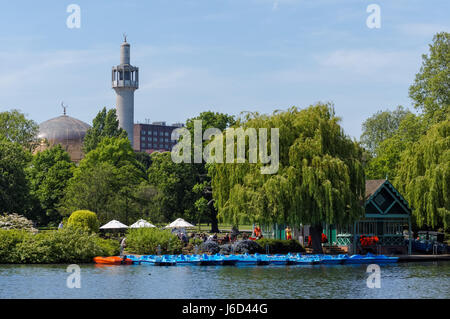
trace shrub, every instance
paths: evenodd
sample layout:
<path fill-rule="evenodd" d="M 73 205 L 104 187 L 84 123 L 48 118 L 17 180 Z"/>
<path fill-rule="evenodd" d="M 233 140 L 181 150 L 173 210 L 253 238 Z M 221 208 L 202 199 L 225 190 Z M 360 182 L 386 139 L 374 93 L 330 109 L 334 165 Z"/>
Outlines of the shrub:
<path fill-rule="evenodd" d="M 219 244 L 213 241 L 205 241 L 199 247 L 201 252 L 205 253 L 214 254 L 219 253 L 220 249 Z"/>
<path fill-rule="evenodd" d="M 0 217 L 0 229 L 22 229 L 30 232 L 37 233 L 37 228 L 36 230 L 33 226 L 33 222 L 24 217 L 20 215 L 16 214 L 5 214 L 1 216 Z"/>
<path fill-rule="evenodd" d="M 269 248 L 269 253 L 274 253 L 285 254 L 291 252 L 291 253 L 298 252 L 305 252 L 305 250 L 301 244 L 296 240 L 285 240 L 273 239 L 263 238 L 256 241 L 256 243 L 261 247 L 264 252 L 266 251 L 266 246 L 270 247 Z"/>
<path fill-rule="evenodd" d="M 126 240 L 127 245 L 126 250 L 131 253 L 140 254 L 157 254 L 159 245 L 162 254 L 176 254 L 181 253 L 182 247 L 182 243 L 177 236 L 171 233 L 170 230 L 163 230 L 156 228 L 139 228 L 135 229 L 129 229 L 127 233 Z"/>
<path fill-rule="evenodd" d="M 49 231 L 36 234 L 31 234 L 24 231 L 10 230 L 0 230 L 0 263 L 79 263 L 92 262 L 93 257 L 115 255 L 119 250 L 119 243 L 109 240 L 101 239 L 96 235 L 82 229 L 72 228 L 68 228 L 56 231 Z"/>
<path fill-rule="evenodd" d="M 234 244 L 234 252 L 237 254 L 243 254 L 247 253 L 249 254 L 260 253 L 264 252 L 260 245 L 258 245 L 255 241 L 251 240 L 241 240 Z"/>
<path fill-rule="evenodd" d="M 233 246 L 230 244 L 225 244 L 220 246 L 220 249 L 219 253 L 221 254 L 228 255 L 233 253 Z"/>
<path fill-rule="evenodd" d="M 18 230 L 14 229 L 8 230 L 4 229 L 0 229 L 0 263 L 20 263 L 20 257 L 18 252 L 16 248 L 19 243 L 23 242 L 26 238 L 31 236 L 31 233 L 24 230 Z"/>
<path fill-rule="evenodd" d="M 91 232 L 98 232 L 99 230 L 99 222 L 96 214 L 93 212 L 86 210 L 80 210 L 73 212 L 69 218 L 67 224 L 68 227 L 78 228 L 87 230 Z"/>

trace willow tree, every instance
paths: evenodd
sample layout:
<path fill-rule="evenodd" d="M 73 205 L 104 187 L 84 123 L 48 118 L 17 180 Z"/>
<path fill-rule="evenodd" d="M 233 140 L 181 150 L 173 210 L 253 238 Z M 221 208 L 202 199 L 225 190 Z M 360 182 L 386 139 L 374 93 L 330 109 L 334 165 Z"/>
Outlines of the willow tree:
<path fill-rule="evenodd" d="M 221 220 L 235 224 L 248 222 L 268 225 L 278 223 L 294 225 L 307 224 L 311 225 L 311 234 L 314 253 L 322 253 L 321 238 L 324 223 L 346 225 L 360 217 L 363 212 L 361 202 L 365 187 L 362 159 L 363 151 L 358 144 L 345 135 L 331 105 L 327 104 L 320 104 L 301 110 L 292 108 L 284 112 L 275 112 L 271 116 L 252 113 L 237 121 L 235 127 L 241 127 L 245 130 L 249 128 L 279 128 L 279 168 L 276 174 L 261 174 L 260 168 L 265 165 L 259 161 L 255 163 L 236 163 L 216 163 L 210 166 L 210 173 L 212 177 L 213 196 L 219 212 L 218 216 Z M 248 143 L 246 143 L 247 160 L 249 155 Z M 269 152 L 275 151 L 271 146 Z M 235 150 L 237 145 L 235 138 Z"/>
<path fill-rule="evenodd" d="M 400 162 L 398 166 L 398 173 L 394 182 L 396 186 L 409 202 L 413 209 L 413 215 L 418 226 L 421 227 L 425 225 L 433 227 L 443 227 L 448 229 L 450 224 L 450 117 L 447 113 L 447 120 L 441 122 L 431 127 L 417 142 L 402 153 Z"/>

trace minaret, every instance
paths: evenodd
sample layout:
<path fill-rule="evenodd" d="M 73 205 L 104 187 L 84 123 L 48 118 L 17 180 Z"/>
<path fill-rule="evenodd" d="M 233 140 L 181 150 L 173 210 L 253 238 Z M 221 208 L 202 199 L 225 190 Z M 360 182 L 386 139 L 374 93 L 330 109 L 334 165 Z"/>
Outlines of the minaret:
<path fill-rule="evenodd" d="M 112 87 L 116 93 L 116 110 L 119 123 L 119 127 L 123 128 L 127 133 L 132 146 L 133 146 L 134 109 L 134 92 L 138 87 L 139 79 L 138 72 L 138 68 L 131 65 L 130 62 L 130 46 L 127 42 L 126 35 L 124 35 L 124 41 L 121 45 L 120 54 L 120 65 L 116 66 L 112 68 Z"/>

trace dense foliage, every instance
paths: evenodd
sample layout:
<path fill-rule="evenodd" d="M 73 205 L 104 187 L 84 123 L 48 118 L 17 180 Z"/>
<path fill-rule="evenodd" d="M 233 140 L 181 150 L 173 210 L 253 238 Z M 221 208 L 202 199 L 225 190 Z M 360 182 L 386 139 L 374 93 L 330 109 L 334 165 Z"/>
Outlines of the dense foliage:
<path fill-rule="evenodd" d="M 56 224 L 60 221 L 61 217 L 58 209 L 60 202 L 64 195 L 68 184 L 69 179 L 73 176 L 74 163 L 70 160 L 70 156 L 59 144 L 53 147 L 37 153 L 32 157 L 31 165 L 26 169 L 28 179 L 30 183 L 30 193 L 37 202 L 33 209 L 32 214 L 34 218 L 39 224 L 44 225 L 51 223 Z"/>
<path fill-rule="evenodd" d="M 176 254 L 181 253 L 182 247 L 182 243 L 176 235 L 172 234 L 170 230 L 164 230 L 156 228 L 138 228 L 134 229 L 129 229 L 127 233 L 126 240 L 127 247 L 126 248 L 127 252 L 138 254 L 157 254 L 159 246 L 160 254 Z"/>
<path fill-rule="evenodd" d="M 27 119 L 25 115 L 18 110 L 13 109 L 13 110 L 4 112 L 0 112 L 0 139 L 3 138 L 11 142 L 16 143 L 24 147 L 29 150 L 32 150 L 34 146 L 36 146 L 38 142 L 36 138 L 39 128 L 37 124 L 33 120 Z"/>
<path fill-rule="evenodd" d="M 361 143 L 371 154 L 375 154 L 380 144 L 385 140 L 391 137 L 395 134 L 398 129 L 401 122 L 408 114 L 412 114 L 407 110 L 405 110 L 402 106 L 398 106 L 394 111 L 384 110 L 386 111 L 380 111 L 376 113 L 367 119 L 363 122 L 362 127 Z"/>
<path fill-rule="evenodd" d="M 406 197 L 413 209 L 413 215 L 419 228 L 425 225 L 433 227 L 439 227 L 450 228 L 450 117 L 450 113 L 448 119 L 431 127 L 425 135 L 421 137 L 413 147 L 409 148 L 402 153 L 395 184 L 400 192 Z"/>
<path fill-rule="evenodd" d="M 89 153 L 90 151 L 95 149 L 104 137 L 123 138 L 127 138 L 127 134 L 126 131 L 119 127 L 119 122 L 116 113 L 116 109 L 111 109 L 107 111 L 105 106 L 96 116 L 93 121 L 93 125 L 87 132 L 83 142 L 83 149 L 85 153 Z"/>
<path fill-rule="evenodd" d="M 162 153 L 152 153 L 152 164 L 148 171 L 148 179 L 150 184 L 154 185 L 157 191 L 157 195 L 155 199 L 157 204 L 157 214 L 152 215 L 152 220 L 156 222 L 171 221 L 180 217 L 190 219 L 195 216 L 195 209 L 194 205 L 196 197 L 193 192 L 193 188 L 196 182 L 196 177 L 193 165 L 189 163 L 174 163 L 169 152 Z"/>
<path fill-rule="evenodd" d="M 450 224 L 449 183 L 450 177 L 450 145 L 449 141 L 450 87 L 450 33 L 442 32 L 435 35 L 429 49 L 429 53 L 422 56 L 422 66 L 409 90 L 409 94 L 413 102 L 414 107 L 422 113 L 415 115 L 410 113 L 403 117 L 394 133 L 379 141 L 374 153 L 375 157 L 369 157 L 365 170 L 368 179 L 376 179 L 388 177 L 393 181 L 394 185 L 408 201 L 413 211 L 413 221 L 414 227 L 448 228 Z M 380 124 L 383 128 L 387 123 Z"/>
<path fill-rule="evenodd" d="M 62 202 L 61 210 L 63 214 L 67 215 L 75 210 L 86 209 L 97 213 L 99 220 L 104 223 L 114 218 L 122 221 L 127 224 L 129 219 L 139 212 L 139 208 L 135 200 L 135 195 L 138 190 L 138 186 L 145 180 L 145 176 L 142 171 L 141 165 L 136 159 L 135 155 L 127 138 L 112 138 L 104 137 L 95 150 L 90 151 L 74 171 L 73 177 L 69 180 L 67 190 Z"/>
<path fill-rule="evenodd" d="M 416 108 L 422 111 L 425 118 L 431 125 L 443 120 L 445 120 L 450 111 L 450 33 L 446 32 L 442 32 L 436 34 L 433 38 L 433 42 L 429 47 L 429 54 L 422 55 L 422 65 L 420 70 L 416 75 L 414 83 L 409 87 L 409 94 Z"/>
<path fill-rule="evenodd" d="M 24 149 L 20 144 L 11 142 L 0 136 L 0 208 L 3 212 L 12 213 L 19 213 L 25 215 L 29 210 L 31 201 L 30 200 L 30 193 L 28 179 L 27 181 L 25 170 L 31 158 L 31 154 Z"/>
<path fill-rule="evenodd" d="M 360 200 L 364 193 L 364 174 L 362 164 L 362 150 L 358 144 L 345 135 L 330 105 L 319 104 L 302 110 L 292 108 L 285 112 L 278 112 L 270 116 L 251 114 L 238 125 L 247 128 L 279 128 L 279 169 L 277 174 L 260 174 L 261 163 L 253 164 L 215 164 L 210 166 L 214 196 L 220 217 L 223 221 L 235 224 L 244 223 L 273 224 L 277 223 L 295 225 L 310 224 L 318 235 L 313 237 L 313 242 L 319 243 L 314 248 L 321 252 L 320 239 L 322 223 L 346 225 L 362 215 Z"/>
<path fill-rule="evenodd" d="M 117 255 L 119 251 L 119 242 L 99 238 L 94 234 L 86 232 L 80 229 L 67 228 L 63 230 L 43 232 L 34 235 L 23 230 L 0 230 L 0 263 L 85 263 L 92 262 L 93 257 L 98 256 L 106 256 Z"/>

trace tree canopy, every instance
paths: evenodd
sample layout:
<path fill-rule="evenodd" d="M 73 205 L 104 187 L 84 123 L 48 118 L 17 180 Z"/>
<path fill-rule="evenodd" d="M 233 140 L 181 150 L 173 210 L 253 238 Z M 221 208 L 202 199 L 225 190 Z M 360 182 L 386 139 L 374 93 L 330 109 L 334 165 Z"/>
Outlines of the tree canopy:
<path fill-rule="evenodd" d="M 362 127 L 362 134 L 360 139 L 363 146 L 372 154 L 376 154 L 377 149 L 382 142 L 395 134 L 399 127 L 401 122 L 407 115 L 412 114 L 401 106 L 399 106 L 393 111 L 379 111 L 363 122 Z"/>
<path fill-rule="evenodd" d="M 93 125 L 87 132 L 83 142 L 83 150 L 86 154 L 97 147 L 97 146 L 104 137 L 110 137 L 127 138 L 127 132 L 121 128 L 119 128 L 119 122 L 116 113 L 116 109 L 111 109 L 107 111 L 105 106 L 96 116 L 93 121 Z"/>
<path fill-rule="evenodd" d="M 271 116 L 254 113 L 248 114 L 246 118 L 235 125 L 247 128 L 279 128 L 279 169 L 277 174 L 261 174 L 260 169 L 261 163 L 238 163 L 214 164 L 210 166 L 214 196 L 221 220 L 237 224 L 246 222 L 264 224 L 286 223 L 291 225 L 310 224 L 320 233 L 318 238 L 313 237 L 313 246 L 319 251 L 322 223 L 346 225 L 362 215 L 361 199 L 363 198 L 365 185 L 362 158 L 363 151 L 358 144 L 345 135 L 339 124 L 340 119 L 335 116 L 333 106 L 326 104 L 319 104 L 302 110 L 294 107 L 284 112 L 276 112 Z"/>
<path fill-rule="evenodd" d="M 31 154 L 23 148 L 20 144 L 11 142 L 4 137 L 0 137 L 0 208 L 2 212 L 13 213 L 17 213 L 25 216 L 29 209 L 30 198 L 29 193 L 29 184 L 26 175 L 25 170 L 31 159 Z"/>
<path fill-rule="evenodd" d="M 73 170 L 76 166 L 70 159 L 69 155 L 59 144 L 53 147 L 37 153 L 33 157 L 31 164 L 27 169 L 27 177 L 30 183 L 30 194 L 40 203 L 33 208 L 33 219 L 46 226 L 49 222 L 57 223 L 60 219 L 58 208 L 60 201 L 64 196 L 69 179 L 73 176 Z"/>
<path fill-rule="evenodd" d="M 76 210 L 89 210 L 97 213 L 99 219 L 103 222 L 113 217 L 123 220 L 125 223 L 137 213 L 135 198 L 135 194 L 139 185 L 147 179 L 142 169 L 142 165 L 137 161 L 128 138 L 104 137 L 95 149 L 89 152 L 74 171 L 74 176 L 70 179 L 67 190 L 61 209 L 63 213 L 67 215 Z"/>
<path fill-rule="evenodd" d="M 18 110 L 13 109 L 13 110 L 4 112 L 0 112 L 0 138 L 2 136 L 11 142 L 15 142 L 21 145 L 29 150 L 33 149 L 37 142 L 36 137 L 39 130 L 39 126 L 33 120 L 27 119 L 25 115 Z"/>
<path fill-rule="evenodd" d="M 450 224 L 450 118 L 447 114 L 447 120 L 441 122 L 431 127 L 413 146 L 408 148 L 402 153 L 395 182 L 396 187 L 403 193 L 413 209 L 413 213 L 417 224 L 420 227 L 427 225 L 433 227 L 444 227 L 448 229 Z"/>
<path fill-rule="evenodd" d="M 429 45 L 429 54 L 422 55 L 422 65 L 419 72 L 416 75 L 414 83 L 409 87 L 409 94 L 416 108 L 422 111 L 430 125 L 446 119 L 446 114 L 450 113 L 450 33 L 446 32 L 442 32 L 436 34 L 433 38 L 433 43 Z"/>

